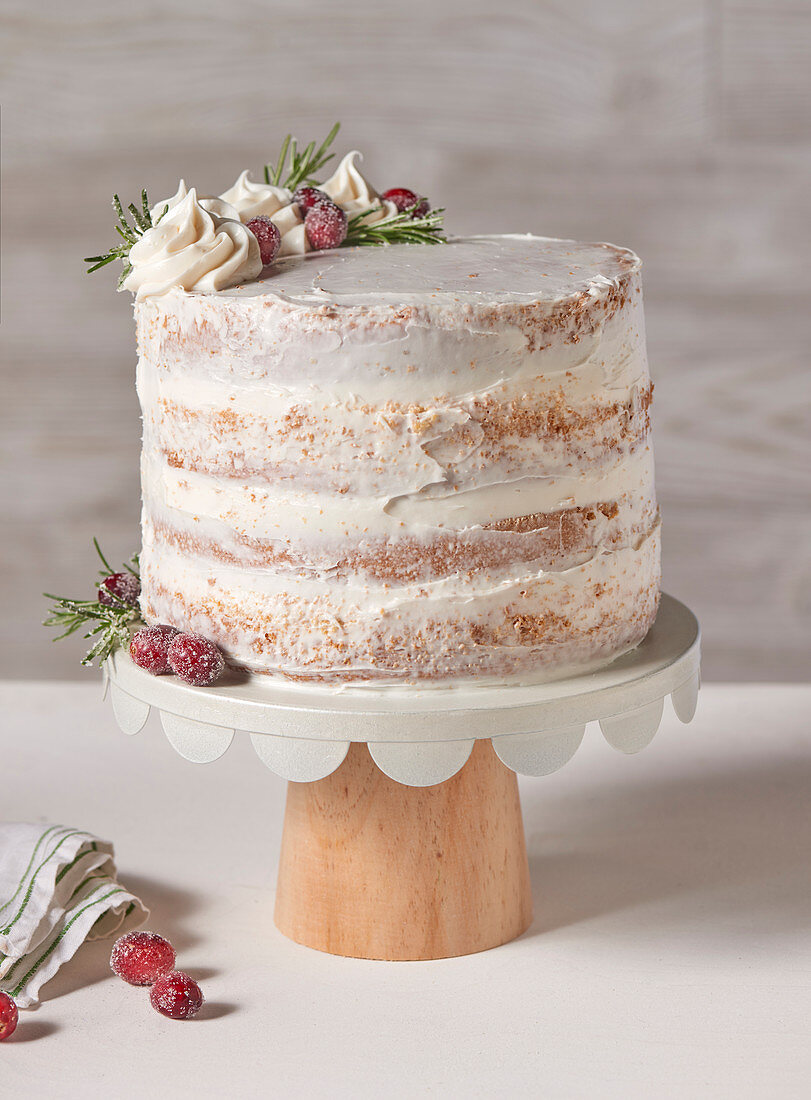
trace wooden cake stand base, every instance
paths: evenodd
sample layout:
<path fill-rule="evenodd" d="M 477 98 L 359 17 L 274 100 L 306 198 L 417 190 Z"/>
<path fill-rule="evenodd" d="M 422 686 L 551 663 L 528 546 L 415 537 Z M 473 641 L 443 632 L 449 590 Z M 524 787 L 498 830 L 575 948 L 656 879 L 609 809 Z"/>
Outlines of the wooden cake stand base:
<path fill-rule="evenodd" d="M 531 889 L 516 775 L 498 759 L 489 740 L 479 740 L 463 768 L 445 782 L 429 787 L 408 787 L 389 778 L 374 764 L 366 744 L 353 743 L 339 770 L 313 783 L 289 783 L 274 917 L 278 927 L 289 939 L 337 955 L 394 961 L 445 958 L 477 952 L 506 943 L 528 929 L 532 919 Z"/>

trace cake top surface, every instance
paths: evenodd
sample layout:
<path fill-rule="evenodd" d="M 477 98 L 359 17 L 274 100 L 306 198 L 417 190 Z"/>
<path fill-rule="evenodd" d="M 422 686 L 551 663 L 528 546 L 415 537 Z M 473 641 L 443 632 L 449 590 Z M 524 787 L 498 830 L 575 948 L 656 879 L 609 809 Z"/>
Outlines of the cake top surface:
<path fill-rule="evenodd" d="M 527 235 L 456 237 L 441 245 L 397 244 L 374 248 L 355 247 L 314 253 L 279 261 L 257 280 L 221 291 L 221 297 L 265 296 L 303 305 L 364 306 L 373 301 L 407 305 L 426 300 L 480 302 L 555 302 L 582 295 L 609 284 L 639 269 L 640 259 L 631 251 L 608 243 L 586 243 Z"/>

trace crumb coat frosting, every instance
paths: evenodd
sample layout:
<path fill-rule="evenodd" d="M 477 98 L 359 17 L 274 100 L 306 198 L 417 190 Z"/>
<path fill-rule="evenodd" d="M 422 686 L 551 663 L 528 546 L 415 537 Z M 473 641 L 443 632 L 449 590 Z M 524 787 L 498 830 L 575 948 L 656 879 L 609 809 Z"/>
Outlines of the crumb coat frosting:
<path fill-rule="evenodd" d="M 139 343 L 138 389 L 144 415 L 142 602 L 148 619 L 199 630 L 218 641 L 233 662 L 274 675 L 339 683 L 446 683 L 471 677 L 546 679 L 610 659 L 640 641 L 655 614 L 659 588 L 659 535 L 649 423 L 650 398 L 638 258 L 624 248 L 526 236 L 460 238 L 442 246 L 407 245 L 343 249 L 281 261 L 256 280 L 211 294 L 176 290 L 135 303 Z"/>

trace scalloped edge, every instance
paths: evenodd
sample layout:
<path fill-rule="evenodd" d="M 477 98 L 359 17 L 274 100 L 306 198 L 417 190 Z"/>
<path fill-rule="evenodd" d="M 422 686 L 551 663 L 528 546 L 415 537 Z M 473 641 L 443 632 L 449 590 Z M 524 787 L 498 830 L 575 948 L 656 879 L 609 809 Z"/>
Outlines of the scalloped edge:
<path fill-rule="evenodd" d="M 466 764 L 477 738 L 445 741 L 369 742 L 369 751 L 377 766 L 393 780 L 409 786 L 431 786 L 446 781 Z M 351 741 L 325 740 L 264 733 L 249 733 L 253 748 L 264 765 L 287 781 L 312 782 L 326 777 L 339 768 L 348 751 Z M 587 722 L 555 729 L 492 736 L 493 747 L 503 764 L 518 774 L 532 777 L 553 774 L 573 758 L 582 742 Z M 162 727 L 169 743 L 183 757 L 193 763 L 209 763 L 224 755 L 235 737 L 235 730 L 159 710 Z M 660 727 L 666 695 L 636 708 L 598 720 L 604 737 L 612 747 L 627 754 L 639 752 L 650 743 Z M 107 687 L 117 725 L 130 737 L 143 729 L 153 707 L 127 693 L 110 677 Z M 690 723 L 695 713 L 701 678 L 697 671 L 670 693 L 674 710 L 681 723 Z"/>

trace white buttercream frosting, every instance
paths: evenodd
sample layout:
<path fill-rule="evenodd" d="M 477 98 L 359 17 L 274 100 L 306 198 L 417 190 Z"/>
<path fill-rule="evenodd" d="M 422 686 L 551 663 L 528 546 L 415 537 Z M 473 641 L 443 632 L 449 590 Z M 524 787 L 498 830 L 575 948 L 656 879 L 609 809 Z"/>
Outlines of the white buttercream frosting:
<path fill-rule="evenodd" d="M 299 256 L 311 251 L 311 246 L 307 237 L 302 216 L 297 203 L 292 203 L 279 209 L 275 214 L 271 215 L 271 219 L 277 226 L 281 235 L 281 245 L 276 259 L 280 259 L 291 256 Z"/>
<path fill-rule="evenodd" d="M 163 294 L 175 288 L 191 291 L 209 292 L 218 291 L 256 277 L 262 269 L 259 245 L 253 234 L 238 220 L 219 217 L 205 208 L 198 199 L 194 188 L 167 210 L 158 223 L 144 233 L 129 252 L 131 269 L 121 288 L 134 291 L 137 299 Z"/>
<path fill-rule="evenodd" d="M 350 218 L 372 207 L 372 211 L 363 221 L 368 224 L 374 224 L 399 212 L 395 204 L 387 200 L 382 200 L 362 174 L 355 162 L 357 158 L 363 159 L 360 151 L 354 150 L 345 155 L 334 174 L 319 187 L 344 210 Z"/>

